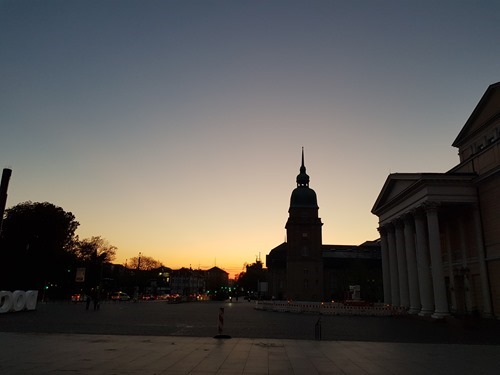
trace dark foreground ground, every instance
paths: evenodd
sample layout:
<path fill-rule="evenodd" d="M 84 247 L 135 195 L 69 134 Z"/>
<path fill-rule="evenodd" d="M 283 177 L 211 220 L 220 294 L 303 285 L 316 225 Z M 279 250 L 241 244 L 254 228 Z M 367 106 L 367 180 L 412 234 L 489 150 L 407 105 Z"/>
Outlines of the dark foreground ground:
<path fill-rule="evenodd" d="M 137 303 L 129 302 L 107 302 L 102 304 L 99 311 L 86 310 L 84 304 L 64 302 L 54 303 L 39 303 L 36 311 L 0 314 L 0 332 L 35 333 L 59 333 L 158 336 L 214 337 L 218 332 L 219 308 L 224 307 L 224 318 L 223 333 L 234 338 L 256 338 L 314 340 L 317 332 L 315 328 L 319 318 L 321 323 L 321 340 L 335 341 L 402 342 L 408 343 L 473 344 L 500 345 L 500 321 L 491 319 L 466 319 L 450 318 L 438 321 L 413 317 L 377 317 L 323 316 L 307 314 L 268 312 L 254 309 L 255 304 L 244 301 L 230 303 L 226 302 L 202 302 L 171 304 L 161 301 L 146 301 Z"/>

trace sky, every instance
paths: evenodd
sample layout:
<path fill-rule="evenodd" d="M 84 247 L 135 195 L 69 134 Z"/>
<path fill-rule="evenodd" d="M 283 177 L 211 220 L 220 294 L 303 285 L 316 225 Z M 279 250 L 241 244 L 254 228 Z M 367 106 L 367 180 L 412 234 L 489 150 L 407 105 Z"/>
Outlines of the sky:
<path fill-rule="evenodd" d="M 445 172 L 458 163 L 457 150 L 450 146 L 489 85 L 500 80 L 500 3 L 493 1 L 294 1 L 260 0 L 250 1 L 48 0 L 44 1 L 0 0 L 0 167 L 12 169 L 7 208 L 26 201 L 52 203 L 77 216 L 79 238 L 101 236 L 117 247 L 117 264 L 141 254 L 155 258 L 168 267 L 223 268 L 232 276 L 260 257 L 264 261 L 269 251 L 284 241 L 290 196 L 300 167 L 302 146 L 311 187 L 317 193 L 324 243 L 356 245 L 378 238 L 378 220 L 370 211 L 388 175 L 397 172 Z"/>

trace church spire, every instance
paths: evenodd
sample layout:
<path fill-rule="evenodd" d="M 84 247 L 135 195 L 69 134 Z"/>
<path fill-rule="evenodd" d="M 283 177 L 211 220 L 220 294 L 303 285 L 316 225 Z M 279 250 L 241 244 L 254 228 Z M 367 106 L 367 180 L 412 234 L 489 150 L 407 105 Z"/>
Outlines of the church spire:
<path fill-rule="evenodd" d="M 304 147 L 302 147 L 302 157 L 301 162 L 300 173 L 301 174 L 297 175 L 296 181 L 297 183 L 297 187 L 303 186 L 308 187 L 309 183 L 309 177 L 306 173 L 306 169 L 304 161 Z"/>

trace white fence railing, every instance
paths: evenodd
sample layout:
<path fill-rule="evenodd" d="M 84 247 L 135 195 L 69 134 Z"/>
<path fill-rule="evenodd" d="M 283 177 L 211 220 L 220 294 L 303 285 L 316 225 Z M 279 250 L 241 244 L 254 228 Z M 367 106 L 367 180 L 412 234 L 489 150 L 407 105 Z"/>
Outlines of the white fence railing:
<path fill-rule="evenodd" d="M 304 313 L 315 313 L 327 315 L 343 315 L 366 316 L 390 316 L 405 315 L 408 309 L 401 307 L 396 307 L 382 303 L 366 304 L 358 303 L 322 302 L 281 301 L 257 301 L 254 309 L 269 311 Z"/>

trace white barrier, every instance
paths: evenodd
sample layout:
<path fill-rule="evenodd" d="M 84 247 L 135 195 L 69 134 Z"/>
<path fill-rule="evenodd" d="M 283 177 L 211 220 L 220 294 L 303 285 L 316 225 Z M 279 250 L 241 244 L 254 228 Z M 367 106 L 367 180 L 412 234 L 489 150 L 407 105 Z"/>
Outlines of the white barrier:
<path fill-rule="evenodd" d="M 313 302 L 263 301 L 257 301 L 255 308 L 259 310 L 275 311 L 280 312 L 309 313 L 318 313 L 326 315 L 342 315 L 365 316 L 394 316 L 407 314 L 407 308 L 397 307 L 380 303 L 376 303 L 372 305 L 353 305 L 334 302 L 326 302 L 322 303 L 318 302 Z"/>
<path fill-rule="evenodd" d="M 0 313 L 15 312 L 26 310 L 35 310 L 37 305 L 38 291 L 34 290 L 30 290 L 26 291 L 17 290 L 13 292 L 7 291 L 0 291 Z"/>

